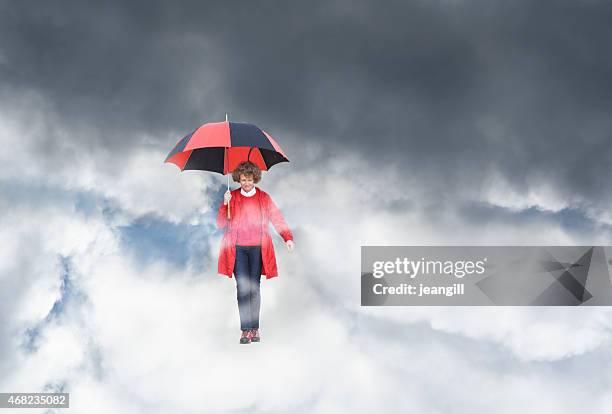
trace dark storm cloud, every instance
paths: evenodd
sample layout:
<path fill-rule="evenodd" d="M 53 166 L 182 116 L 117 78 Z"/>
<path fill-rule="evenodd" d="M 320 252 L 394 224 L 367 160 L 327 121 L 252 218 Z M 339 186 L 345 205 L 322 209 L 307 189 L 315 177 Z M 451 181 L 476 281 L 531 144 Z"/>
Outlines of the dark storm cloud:
<path fill-rule="evenodd" d="M 612 96 L 612 57 L 607 52 L 612 32 L 612 2 L 516 1 L 358 2 L 338 1 L 312 2 L 84 2 L 55 2 L 4 2 L 0 22 L 0 69 L 3 99 L 35 89 L 52 102 L 57 122 L 67 126 L 88 125 L 94 131 L 89 139 L 111 150 L 139 144 L 133 137 L 139 132 L 153 133 L 168 149 L 175 143 L 174 131 L 188 132 L 201 122 L 222 119 L 226 111 L 235 120 L 254 121 L 271 132 L 283 131 L 283 145 L 298 165 L 300 140 L 315 140 L 338 152 L 348 147 L 368 156 L 373 164 L 391 162 L 405 165 L 408 171 L 425 173 L 426 184 L 452 196 L 456 189 L 452 184 L 469 182 L 478 187 L 488 168 L 500 171 L 520 190 L 531 176 L 542 175 L 564 194 L 595 203 L 610 197 L 604 192 L 611 172 L 610 114 Z"/>

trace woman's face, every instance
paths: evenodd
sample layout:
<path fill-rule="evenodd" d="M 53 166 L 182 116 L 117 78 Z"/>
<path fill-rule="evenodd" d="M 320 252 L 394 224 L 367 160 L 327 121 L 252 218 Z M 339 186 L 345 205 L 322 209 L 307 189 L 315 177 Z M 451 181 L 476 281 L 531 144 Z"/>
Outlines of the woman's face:
<path fill-rule="evenodd" d="M 242 189 L 246 192 L 248 192 L 252 190 L 254 186 L 254 182 L 252 174 L 247 176 L 248 175 L 241 174 L 240 177 L 240 184 Z"/>

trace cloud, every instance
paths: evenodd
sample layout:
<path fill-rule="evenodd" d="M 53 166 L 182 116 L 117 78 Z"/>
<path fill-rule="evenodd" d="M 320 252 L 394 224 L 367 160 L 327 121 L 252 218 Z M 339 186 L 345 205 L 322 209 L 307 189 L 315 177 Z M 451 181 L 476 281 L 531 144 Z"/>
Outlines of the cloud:
<path fill-rule="evenodd" d="M 318 291 L 331 303 L 341 304 L 357 314 L 366 313 L 407 323 L 427 321 L 432 328 L 498 343 L 523 360 L 558 360 L 594 350 L 610 341 L 610 313 L 604 308 L 569 309 L 508 307 L 491 309 L 463 307 L 455 308 L 417 307 L 385 309 L 360 307 L 360 285 L 355 282 L 360 270 L 360 245 L 407 245 L 500 244 L 581 245 L 599 239 L 604 244 L 609 242 L 610 230 L 597 226 L 577 228 L 567 224 L 562 216 L 542 214 L 526 220 L 522 208 L 508 210 L 501 213 L 491 212 L 486 218 L 467 221 L 463 206 L 469 207 L 470 193 L 446 207 L 430 206 L 435 196 L 409 181 L 390 192 L 385 183 L 402 182 L 392 168 L 366 168 L 368 162 L 358 155 L 334 158 L 333 164 L 322 168 L 327 174 L 311 171 L 288 170 L 282 178 L 275 178 L 269 184 L 271 194 L 280 198 L 277 202 L 287 213 L 289 223 L 296 222 L 296 241 L 308 278 Z M 409 206 L 403 211 L 385 208 L 399 203 Z M 494 183 L 492 188 L 482 188 L 484 193 L 500 189 L 499 183 Z M 293 267 L 286 272 L 290 278 Z"/>
<path fill-rule="evenodd" d="M 360 308 L 357 281 L 360 244 L 441 243 L 451 225 L 454 241 L 465 240 L 469 234 L 484 242 L 492 236 L 487 230 L 468 229 L 452 207 L 430 210 L 437 197 L 413 184 L 391 192 L 387 183 L 401 182 L 393 166 L 373 168 L 359 154 L 344 154 L 320 170 L 290 165 L 267 172 L 261 184 L 272 195 L 295 232 L 297 249 L 291 256 L 275 237 L 280 277 L 262 283 L 262 342 L 246 350 L 238 344 L 238 315 L 233 280 L 217 275 L 214 260 L 205 268 L 178 265 L 161 255 L 143 263 L 120 246 L 126 214 L 120 208 L 135 209 L 119 191 L 129 191 L 128 186 L 113 190 L 117 208 L 108 212 L 95 201 L 92 208 L 76 209 L 78 190 L 53 189 L 54 198 L 44 194 L 36 205 L 30 204 L 25 192 L 11 202 L 15 213 L 2 216 L 9 235 L 27 248 L 3 249 L 9 257 L 40 265 L 41 273 L 25 268 L 30 289 L 12 290 L 16 303 L 5 302 L 10 341 L 4 345 L 4 353 L 17 355 L 6 368 L 3 386 L 42 389 L 70 389 L 73 407 L 78 411 L 104 395 L 98 410 L 129 409 L 135 412 L 195 412 L 202 407 L 212 411 L 237 410 L 328 412 L 341 406 L 370 411 L 383 399 L 396 399 L 398 411 L 417 407 L 429 411 L 459 405 L 467 411 L 488 410 L 505 398 L 509 408 L 530 410 L 519 401 L 534 400 L 533 408 L 571 412 L 571 408 L 588 402 L 579 389 L 569 394 L 563 404 L 553 397 L 568 386 L 557 374 L 538 369 L 536 364 L 578 358 L 598 352 L 609 344 L 609 314 L 603 309 L 498 308 L 484 312 L 476 308 Z M 447 377 L 479 384 L 480 389 L 510 390 L 477 400 L 459 391 L 447 391 L 444 400 L 431 395 Z M 69 258 L 69 281 L 82 300 L 66 300 L 62 312 L 48 319 L 55 303 L 62 298 L 62 267 L 57 255 Z M 238 397 L 234 380 L 237 368 L 256 373 L 265 387 L 240 389 Z M 534 220 L 509 233 L 518 241 L 551 225 Z M 217 233 L 211 233 L 200 254 L 216 258 L 219 240 Z M 37 328 L 35 347 L 22 347 L 28 327 Z M 515 226 L 493 215 L 488 221 L 500 232 Z M 477 370 L 470 365 L 480 349 L 490 361 Z M 209 211 L 194 213 L 198 222 L 207 223 L 215 214 L 214 203 Z M 313 147 L 303 159 L 303 167 L 321 152 Z M 573 234 L 557 223 L 555 231 L 571 240 Z M 203 194 L 209 205 L 218 193 L 209 191 Z M 408 378 L 422 378 L 406 392 Z M 503 377 L 498 364 L 513 369 Z M 101 186 L 94 191 L 101 196 L 109 191 Z M 432 364 L 446 368 L 432 374 Z M 173 395 L 161 392 L 169 388 L 178 389 Z M 71 348 L 62 358 L 52 356 Z M 536 371 L 523 375 L 520 367 Z M 518 402 L 507 395 L 523 395 Z M 131 154 L 136 160 L 146 158 L 141 154 Z M 40 244 L 26 244 L 36 238 Z M 111 183 L 99 177 L 96 182 Z M 400 204 L 408 207 L 398 213 Z"/>
<path fill-rule="evenodd" d="M 50 197 L 54 191 L 87 192 L 89 197 L 99 198 L 95 202 L 99 207 L 102 199 L 120 207 L 119 211 L 125 215 L 125 222 L 147 214 L 152 214 L 176 223 L 184 220 L 195 223 L 195 215 L 206 212 L 211 208 L 205 198 L 206 191 L 218 185 L 219 179 L 200 172 L 186 171 L 180 174 L 175 166 L 163 163 L 166 155 L 148 143 L 146 135 L 137 137 L 144 144 L 139 148 L 133 147 L 125 151 L 112 152 L 104 148 L 90 148 L 86 142 L 80 143 L 74 137 L 94 131 L 90 127 L 81 131 L 71 131 L 56 123 L 54 116 L 43 110 L 31 115 L 25 108 L 38 105 L 44 107 L 51 105 L 37 93 L 20 98 L 14 107 L 6 108 L 0 127 L 6 144 L 12 150 L 4 153 L 0 158 L 6 167 L 0 174 L 8 194 L 15 194 L 23 186 L 34 186 L 43 191 L 47 187 L 44 197 Z"/>
<path fill-rule="evenodd" d="M 531 361 L 557 360 L 564 351 L 579 348 L 581 338 L 588 345 L 575 355 L 587 350 L 592 342 L 602 335 L 604 314 L 594 309 L 587 314 L 547 312 L 540 319 L 535 312 L 514 308 L 483 314 L 475 309 L 382 309 L 379 314 L 345 304 L 334 285 L 325 286 L 336 302 L 329 302 L 317 290 L 305 258 L 306 242 L 298 241 L 301 254 L 291 255 L 278 251 L 285 273 L 275 280 L 262 282 L 262 343 L 245 348 L 238 344 L 238 324 L 234 282 L 207 270 L 180 269 L 161 260 L 143 267 L 123 256 L 101 216 L 87 220 L 87 228 L 98 227 L 106 237 L 93 237 L 87 246 L 70 231 L 64 240 L 74 242 L 63 251 L 71 254 L 70 278 L 75 289 L 85 297 L 85 301 L 67 301 L 63 312 L 41 327 L 39 346 L 35 350 L 13 349 L 15 365 L 3 375 L 3 386 L 30 388 L 62 386 L 71 391 L 71 406 L 79 412 L 99 400 L 93 412 L 127 408 L 135 412 L 195 412 L 203 408 L 213 411 L 237 410 L 327 412 L 344 406 L 356 411 L 370 411 L 384 400 L 393 400 L 397 412 L 413 409 L 441 410 L 454 405 L 461 412 L 488 411 L 504 401 L 503 407 L 534 412 L 545 408 L 570 413 L 577 406 L 594 406 L 582 389 L 567 386 L 573 382 Z M 262 387 L 235 389 L 236 369 L 257 374 Z M 474 388 L 491 390 L 477 399 L 461 386 L 446 387 L 441 399 L 440 383 L 471 384 Z M 46 305 L 37 301 L 38 309 L 51 308 L 60 291 L 58 286 Z M 351 277 L 345 273 L 334 274 L 348 285 Z M 33 323 L 47 314 L 43 310 L 29 322 Z M 78 217 L 66 214 L 77 228 Z M 507 346 L 517 357 L 502 351 Z M 586 326 L 576 332 L 576 326 L 587 322 Z M 43 278 L 58 280 L 60 274 Z M 162 392 L 170 388 L 177 392 Z"/>

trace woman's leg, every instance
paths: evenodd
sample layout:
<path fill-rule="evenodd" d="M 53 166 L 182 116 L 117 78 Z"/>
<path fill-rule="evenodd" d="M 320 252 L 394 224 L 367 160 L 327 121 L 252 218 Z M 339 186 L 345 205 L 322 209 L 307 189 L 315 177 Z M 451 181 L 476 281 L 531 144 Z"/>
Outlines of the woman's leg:
<path fill-rule="evenodd" d="M 251 292 L 250 302 L 251 300 L 251 308 L 250 306 L 252 320 L 251 324 L 251 328 L 258 329 L 259 327 L 260 301 L 261 303 L 260 285 L 262 265 L 261 246 L 251 246 L 248 259 L 249 263 Z"/>
<path fill-rule="evenodd" d="M 252 329 L 251 302 L 251 290 L 252 292 L 250 276 L 249 255 L 248 247 L 236 246 L 236 256 L 234 268 L 234 275 L 236 280 L 237 292 L 237 298 L 239 310 L 241 331 L 242 330 Z"/>

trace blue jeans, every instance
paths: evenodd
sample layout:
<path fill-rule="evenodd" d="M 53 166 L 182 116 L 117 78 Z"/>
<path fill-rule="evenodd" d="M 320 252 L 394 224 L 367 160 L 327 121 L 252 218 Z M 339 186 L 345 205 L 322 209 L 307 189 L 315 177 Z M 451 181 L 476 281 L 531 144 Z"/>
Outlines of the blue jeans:
<path fill-rule="evenodd" d="M 260 290 L 260 282 L 262 265 L 261 246 L 242 246 L 236 245 L 236 256 L 234 268 L 234 272 L 237 288 L 237 296 L 240 318 L 241 330 L 252 329 L 259 329 L 259 324 L 260 302 L 261 301 Z"/>

